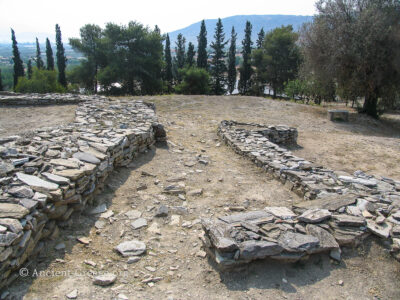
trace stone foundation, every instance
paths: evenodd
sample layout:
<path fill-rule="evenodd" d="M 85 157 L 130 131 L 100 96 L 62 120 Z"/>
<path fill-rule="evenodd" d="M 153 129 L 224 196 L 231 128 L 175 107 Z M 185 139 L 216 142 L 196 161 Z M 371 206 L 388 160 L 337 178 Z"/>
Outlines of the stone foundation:
<path fill-rule="evenodd" d="M 385 240 L 390 244 L 391 252 L 396 259 L 400 260 L 400 182 L 384 177 L 377 177 L 358 171 L 351 175 L 337 173 L 295 156 L 291 152 L 274 143 L 278 142 L 295 142 L 296 129 L 285 127 L 266 127 L 273 131 L 269 133 L 270 138 L 254 129 L 267 126 L 229 121 L 222 121 L 218 129 L 218 134 L 222 140 L 239 154 L 249 159 L 300 196 L 304 198 L 304 202 L 297 203 L 291 209 L 284 207 L 267 207 L 263 210 L 237 214 L 218 218 L 202 220 L 204 232 L 203 244 L 208 252 L 222 268 L 249 262 L 256 259 L 269 258 L 291 262 L 306 258 L 312 253 L 328 252 L 335 260 L 340 260 L 340 247 L 358 244 L 371 233 Z"/>
<path fill-rule="evenodd" d="M 153 105 L 140 101 L 130 101 L 126 100 L 112 101 L 104 97 L 93 96 L 82 98 L 76 112 L 75 122 L 65 126 L 37 130 L 27 135 L 10 137 L 0 140 L 0 290 L 18 277 L 18 270 L 22 267 L 45 247 L 45 241 L 56 237 L 60 226 L 64 224 L 74 212 L 81 212 L 96 204 L 95 195 L 101 191 L 107 177 L 115 167 L 125 166 L 131 162 L 139 152 L 144 151 L 157 140 L 165 140 L 166 136 L 162 126 L 158 123 Z M 101 206 L 88 212 L 96 214 L 96 209 L 101 213 Z M 52 99 L 62 96 L 54 95 Z M 30 96 L 24 96 L 27 100 Z"/>
<path fill-rule="evenodd" d="M 55 105 L 72 104 L 76 104 L 87 101 L 99 99 L 106 99 L 105 97 L 97 96 L 86 95 L 74 94 L 23 94 L 8 92 L 0 92 L 0 106 L 14 106 L 37 105 Z"/>

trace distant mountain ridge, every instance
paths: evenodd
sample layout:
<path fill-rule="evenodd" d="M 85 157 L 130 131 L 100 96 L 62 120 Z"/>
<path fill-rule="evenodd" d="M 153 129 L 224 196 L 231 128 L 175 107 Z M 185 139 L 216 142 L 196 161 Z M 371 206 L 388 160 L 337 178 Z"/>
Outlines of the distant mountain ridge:
<path fill-rule="evenodd" d="M 259 31 L 263 28 L 265 32 L 267 32 L 277 27 L 291 25 L 293 25 L 294 30 L 298 30 L 301 26 L 304 23 L 312 21 L 313 17 L 312 16 L 290 15 L 237 15 L 221 19 L 224 27 L 225 39 L 227 41 L 230 37 L 232 26 L 234 26 L 235 30 L 238 34 L 237 39 L 237 46 L 241 46 L 241 42 L 244 37 L 244 32 L 246 21 L 250 21 L 252 25 L 252 41 L 255 43 Z M 200 31 L 200 27 L 201 21 L 198 22 L 186 27 L 169 33 L 171 44 L 171 48 L 174 48 L 176 39 L 180 32 L 186 39 L 187 44 L 190 42 L 197 46 L 197 37 Z M 215 26 L 217 22 L 217 19 L 206 19 L 205 23 L 207 31 L 207 42 L 209 46 L 214 37 Z"/>

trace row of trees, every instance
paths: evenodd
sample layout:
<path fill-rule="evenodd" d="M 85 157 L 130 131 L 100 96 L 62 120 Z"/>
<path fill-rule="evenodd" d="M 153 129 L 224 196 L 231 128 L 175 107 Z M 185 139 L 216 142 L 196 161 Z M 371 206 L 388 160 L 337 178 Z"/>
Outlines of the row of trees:
<path fill-rule="evenodd" d="M 19 50 L 14 30 L 11 28 L 11 34 L 13 58 L 14 65 L 13 68 L 13 87 L 15 91 L 22 92 L 63 92 L 67 86 L 67 81 L 65 72 L 66 68 L 66 61 L 65 52 L 62 41 L 61 30 L 58 24 L 56 24 L 56 45 L 57 49 L 56 53 L 57 61 L 57 67 L 58 73 L 55 69 L 55 65 L 52 48 L 48 37 L 46 40 L 46 67 L 43 60 L 38 39 L 36 37 L 36 55 L 33 59 L 36 66 L 32 66 L 32 58 L 28 59 L 25 77 L 25 68 Z M 1 69 L 0 72 L 0 92 L 3 88 L 1 78 Z"/>

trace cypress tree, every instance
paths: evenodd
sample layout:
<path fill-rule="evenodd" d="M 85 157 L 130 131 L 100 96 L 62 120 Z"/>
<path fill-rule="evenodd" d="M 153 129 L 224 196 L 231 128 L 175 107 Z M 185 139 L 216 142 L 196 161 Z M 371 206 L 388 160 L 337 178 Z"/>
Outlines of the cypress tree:
<path fill-rule="evenodd" d="M 262 27 L 260 31 L 258 34 L 258 38 L 256 42 L 256 45 L 257 49 L 261 49 L 262 48 L 265 37 L 265 33 Z"/>
<path fill-rule="evenodd" d="M 47 37 L 46 42 L 46 54 L 47 70 L 54 70 L 54 60 L 53 53 L 49 39 Z"/>
<path fill-rule="evenodd" d="M 167 82 L 168 92 L 170 93 L 172 90 L 173 80 L 172 67 L 172 63 L 170 45 L 170 39 L 168 33 L 166 37 L 165 52 L 165 62 L 166 66 L 165 71 L 165 79 Z"/>
<path fill-rule="evenodd" d="M 28 60 L 27 69 L 27 76 L 29 80 L 32 78 L 32 72 L 33 74 L 32 65 L 31 59 Z"/>
<path fill-rule="evenodd" d="M 234 27 L 232 27 L 231 35 L 229 52 L 228 57 L 228 79 L 227 77 L 228 85 L 228 90 L 230 94 L 232 94 L 235 88 L 236 84 L 237 71 L 236 70 L 236 43 L 237 35 L 235 31 Z"/>
<path fill-rule="evenodd" d="M 186 40 L 183 36 L 182 34 L 178 34 L 177 39 L 176 46 L 175 51 L 176 49 L 176 57 L 177 67 L 178 69 L 182 69 L 184 67 L 185 61 L 185 44 Z"/>
<path fill-rule="evenodd" d="M 195 54 L 194 45 L 190 42 L 189 41 L 187 54 L 186 57 L 186 63 L 188 67 L 192 67 L 194 64 L 194 58 Z"/>
<path fill-rule="evenodd" d="M 240 77 L 238 85 L 239 91 L 242 94 L 246 94 L 250 91 L 251 85 L 251 77 L 252 73 L 251 62 L 251 54 L 252 46 L 253 42 L 251 40 L 252 24 L 247 20 L 245 30 L 245 36 L 242 42 L 243 47 L 242 54 L 243 58 L 243 62 L 240 71 Z"/>
<path fill-rule="evenodd" d="M 201 24 L 201 27 L 199 35 L 197 38 L 198 40 L 198 49 L 197 54 L 198 52 L 197 61 L 197 67 L 205 69 L 207 69 L 207 33 L 204 19 Z"/>
<path fill-rule="evenodd" d="M 65 56 L 65 51 L 63 46 L 61 32 L 60 28 L 58 24 L 56 24 L 56 44 L 57 48 L 56 55 L 57 59 L 58 75 L 58 81 L 62 86 L 67 87 L 66 74 L 65 76 L 66 62 L 67 60 Z"/>
<path fill-rule="evenodd" d="M 15 88 L 18 82 L 18 78 L 24 76 L 24 70 L 23 63 L 21 59 L 19 50 L 18 48 L 14 30 L 12 28 L 11 30 L 12 38 L 13 58 L 14 63 L 13 74 L 13 86 L 15 90 Z"/>
<path fill-rule="evenodd" d="M 3 91 L 4 90 L 2 82 L 1 69 L 0 70 L 0 91 Z"/>
<path fill-rule="evenodd" d="M 212 58 L 210 67 L 212 78 L 212 92 L 217 95 L 222 95 L 226 92 L 225 87 L 226 78 L 225 77 L 225 72 L 228 71 L 224 60 L 226 55 L 225 56 L 224 48 L 228 41 L 224 42 L 225 36 L 223 31 L 223 27 L 220 17 L 216 25 L 214 37 L 216 39 L 210 45 L 213 50 L 212 55 L 211 53 Z"/>
<path fill-rule="evenodd" d="M 37 36 L 36 39 L 36 65 L 39 70 L 43 68 L 44 68 L 44 63 L 41 57 L 41 52 L 40 47 Z"/>

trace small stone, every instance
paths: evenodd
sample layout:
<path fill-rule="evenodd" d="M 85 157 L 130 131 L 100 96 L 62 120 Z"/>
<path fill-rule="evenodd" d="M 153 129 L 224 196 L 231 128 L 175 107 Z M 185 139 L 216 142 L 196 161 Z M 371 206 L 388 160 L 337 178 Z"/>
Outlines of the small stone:
<path fill-rule="evenodd" d="M 289 282 L 284 278 L 282 278 L 282 282 L 286 284 Z"/>
<path fill-rule="evenodd" d="M 196 189 L 188 191 L 187 195 L 190 196 L 197 196 L 202 195 L 203 191 L 203 189 Z"/>
<path fill-rule="evenodd" d="M 266 207 L 264 210 L 269 213 L 273 215 L 278 218 L 285 220 L 292 219 L 297 216 L 291 210 L 286 207 Z"/>
<path fill-rule="evenodd" d="M 143 227 L 146 227 L 147 225 L 147 220 L 143 218 L 139 218 L 137 219 L 131 223 L 131 227 L 135 230 L 139 229 Z"/>
<path fill-rule="evenodd" d="M 85 245 L 89 245 L 90 241 L 89 238 L 85 237 L 81 237 L 77 238 L 77 240 L 78 241 L 83 244 Z"/>
<path fill-rule="evenodd" d="M 104 202 L 103 204 L 101 204 L 93 208 L 90 208 L 85 212 L 90 215 L 99 214 L 103 213 L 107 211 L 107 206 Z"/>
<path fill-rule="evenodd" d="M 179 226 L 181 218 L 179 215 L 172 215 L 171 218 L 171 220 L 169 224 L 173 226 Z"/>
<path fill-rule="evenodd" d="M 164 217 L 168 216 L 169 210 L 167 206 L 163 205 L 161 205 L 158 209 L 155 215 L 155 217 Z"/>
<path fill-rule="evenodd" d="M 121 255 L 125 257 L 132 256 L 137 256 L 142 254 L 146 251 L 146 247 L 145 243 L 135 240 L 131 240 L 133 241 L 126 241 L 121 243 L 115 248 Z"/>
<path fill-rule="evenodd" d="M 343 280 L 339 280 L 338 283 L 338 285 L 343 286 L 344 282 Z"/>
<path fill-rule="evenodd" d="M 90 260 L 84 260 L 84 263 L 87 265 L 91 265 L 89 266 L 95 267 L 97 264 L 94 262 Z"/>
<path fill-rule="evenodd" d="M 101 220 L 97 220 L 99 221 L 96 221 L 94 225 L 96 229 L 103 229 L 106 225 L 107 224 L 103 221 Z"/>
<path fill-rule="evenodd" d="M 34 192 L 29 187 L 23 186 L 15 186 L 17 187 L 13 187 L 7 190 L 8 193 L 15 197 L 20 198 L 31 198 L 34 196 Z"/>
<path fill-rule="evenodd" d="M 106 212 L 100 214 L 100 218 L 108 219 L 109 218 L 113 216 L 114 214 L 115 213 L 111 210 L 109 210 L 105 211 Z"/>
<path fill-rule="evenodd" d="M 156 268 L 150 266 L 146 266 L 145 269 L 151 272 L 155 272 L 156 270 Z"/>
<path fill-rule="evenodd" d="M 140 257 L 136 256 L 131 256 L 133 257 L 129 257 L 127 263 L 130 264 L 138 262 L 140 259 Z"/>
<path fill-rule="evenodd" d="M 378 224 L 376 223 L 372 220 L 367 220 L 367 229 L 377 236 L 384 238 L 388 238 L 390 234 L 392 227 L 389 223 Z"/>
<path fill-rule="evenodd" d="M 97 276 L 94 279 L 93 284 L 103 286 L 107 286 L 112 284 L 116 281 L 117 277 L 115 274 L 111 273 L 108 273 L 103 275 Z"/>
<path fill-rule="evenodd" d="M 129 300 L 129 298 L 124 294 L 121 293 L 117 295 L 117 300 Z"/>
<path fill-rule="evenodd" d="M 56 183 L 63 185 L 69 184 L 71 180 L 65 177 L 59 176 L 51 173 L 43 172 L 41 175 L 45 177 L 49 180 Z"/>
<path fill-rule="evenodd" d="M 335 248 L 337 249 L 332 249 L 330 252 L 330 257 L 335 260 L 340 262 L 341 260 L 341 252 L 340 248 Z"/>
<path fill-rule="evenodd" d="M 298 220 L 307 223 L 319 223 L 324 221 L 330 218 L 332 214 L 328 211 L 330 210 L 322 209 L 310 209 L 306 211 L 303 214 L 298 217 Z"/>
<path fill-rule="evenodd" d="M 67 298 L 70 299 L 76 299 L 78 296 L 78 291 L 79 290 L 75 289 L 73 290 L 67 294 L 66 295 Z"/>
<path fill-rule="evenodd" d="M 147 189 L 147 185 L 143 183 L 141 184 L 137 187 L 137 191 L 146 190 Z"/>
<path fill-rule="evenodd" d="M 201 250 L 199 250 L 196 254 L 197 257 L 205 258 L 207 254 L 206 253 L 205 251 Z"/>

